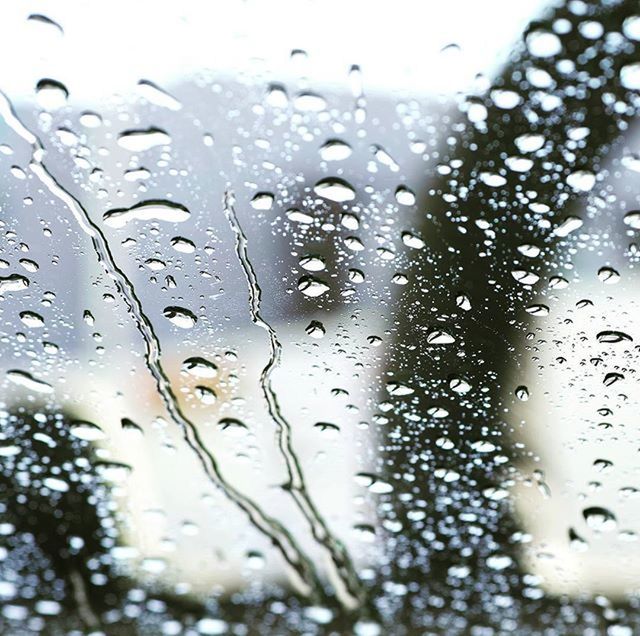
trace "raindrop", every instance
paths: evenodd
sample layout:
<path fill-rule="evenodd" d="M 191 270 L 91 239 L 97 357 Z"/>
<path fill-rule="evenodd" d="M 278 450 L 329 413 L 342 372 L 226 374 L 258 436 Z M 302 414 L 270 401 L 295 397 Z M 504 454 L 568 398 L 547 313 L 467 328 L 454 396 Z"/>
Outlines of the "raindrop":
<path fill-rule="evenodd" d="M 45 326 L 45 322 L 42 316 L 34 312 L 30 311 L 22 311 L 19 315 L 22 322 L 27 326 L 31 328 L 41 328 Z"/>
<path fill-rule="evenodd" d="M 18 370 L 9 370 L 6 374 L 7 379 L 16 384 L 24 387 L 35 392 L 44 393 L 53 393 L 53 387 L 45 381 L 35 378 L 29 373 Z"/>
<path fill-rule="evenodd" d="M 72 421 L 69 431 L 72 436 L 85 441 L 95 441 L 103 439 L 106 437 L 105 433 L 97 424 L 86 421 Z"/>
<path fill-rule="evenodd" d="M 350 201 L 355 198 L 355 192 L 351 185 L 339 178 L 327 178 L 319 181 L 314 187 L 315 193 L 324 198 L 340 203 Z"/>
<path fill-rule="evenodd" d="M 132 220 L 155 220 L 175 223 L 187 221 L 191 215 L 188 209 L 180 204 L 169 201 L 161 200 L 150 200 L 136 204 L 129 208 L 113 209 L 103 214 L 103 221 L 110 227 L 119 229 L 123 227 Z"/>
<path fill-rule="evenodd" d="M 299 263 L 302 268 L 306 270 L 315 272 L 324 270 L 326 268 L 325 263 L 322 257 L 315 255 L 307 255 L 299 259 Z"/>
<path fill-rule="evenodd" d="M 580 217 L 574 216 L 569 216 L 554 230 L 554 234 L 559 237 L 565 237 L 574 231 L 578 229 L 583 226 L 583 221 Z"/>
<path fill-rule="evenodd" d="M 528 387 L 524 385 L 519 385 L 515 390 L 515 395 L 519 400 L 524 401 L 528 401 L 529 399 L 529 392 Z"/>
<path fill-rule="evenodd" d="M 434 328 L 429 330 L 427 334 L 426 339 L 427 344 L 438 345 L 446 345 L 451 344 L 455 342 L 455 338 L 443 330 L 439 328 Z"/>
<path fill-rule="evenodd" d="M 232 429 L 240 430 L 243 429 L 247 429 L 246 425 L 238 419 L 230 417 L 226 417 L 220 419 L 218 423 L 219 427 L 223 430 Z"/>
<path fill-rule="evenodd" d="M 415 204 L 416 200 L 415 194 L 410 189 L 405 186 L 399 186 L 396 190 L 395 195 L 396 201 L 400 204 L 406 206 L 411 206 Z"/>
<path fill-rule="evenodd" d="M 163 315 L 174 325 L 183 329 L 189 329 L 195 326 L 197 319 L 193 313 L 187 309 L 175 306 L 168 306 L 163 311 Z"/>
<path fill-rule="evenodd" d="M 620 331 L 608 330 L 598 332 L 597 337 L 598 342 L 603 343 L 618 343 L 624 341 L 631 341 L 634 339 L 629 335 Z"/>
<path fill-rule="evenodd" d="M 312 320 L 305 329 L 305 332 L 311 337 L 317 339 L 323 338 L 326 332 L 324 326 L 321 322 L 316 320 Z"/>
<path fill-rule="evenodd" d="M 178 236 L 173 238 L 169 241 L 174 250 L 183 253 L 187 254 L 195 252 L 195 245 L 192 241 L 188 239 L 183 237 Z"/>
<path fill-rule="evenodd" d="M 146 100 L 155 105 L 166 108 L 173 111 L 179 111 L 182 107 L 181 103 L 173 96 L 152 82 L 144 79 L 138 82 L 138 91 Z"/>
<path fill-rule="evenodd" d="M 528 51 L 532 56 L 545 58 L 557 55 L 562 51 L 562 45 L 558 36 L 551 32 L 542 30 L 536 30 L 529 33 L 526 37 L 526 43 Z"/>
<path fill-rule="evenodd" d="M 197 385 L 194 390 L 197 397 L 203 404 L 207 405 L 211 405 L 215 403 L 217 399 L 217 396 L 214 390 L 205 386 Z"/>
<path fill-rule="evenodd" d="M 606 374 L 603 380 L 603 384 L 608 387 L 624 379 L 624 374 L 617 372 L 611 372 Z"/>
<path fill-rule="evenodd" d="M 622 86 L 630 90 L 640 90 L 640 63 L 636 62 L 622 67 L 620 71 L 620 81 Z"/>
<path fill-rule="evenodd" d="M 146 129 L 127 130 L 120 134 L 118 138 L 118 145 L 126 150 L 133 152 L 142 152 L 158 146 L 165 146 L 171 144 L 171 137 L 164 131 L 158 128 L 151 127 Z"/>
<path fill-rule="evenodd" d="M 636 210 L 630 212 L 625 215 L 624 219 L 624 223 L 633 229 L 640 229 L 640 211 Z"/>
<path fill-rule="evenodd" d="M 40 80 L 36 85 L 37 100 L 40 106 L 47 111 L 59 109 L 65 105 L 68 98 L 68 91 L 64 85 L 58 81 L 46 78 Z"/>
<path fill-rule="evenodd" d="M 183 361 L 182 370 L 195 377 L 202 378 L 213 378 L 217 376 L 218 372 L 218 367 L 213 363 L 201 357 L 191 357 Z"/>
<path fill-rule="evenodd" d="M 355 230 L 359 229 L 360 224 L 359 219 L 355 214 L 349 213 L 343 213 L 341 216 L 341 224 L 346 228 L 350 230 Z"/>
<path fill-rule="evenodd" d="M 321 280 L 311 276 L 302 276 L 298 282 L 298 289 L 305 295 L 311 297 L 318 297 L 325 293 L 329 290 L 329 286 Z"/>
<path fill-rule="evenodd" d="M 591 529 L 598 531 L 610 531 L 615 529 L 617 525 L 615 514 L 604 508 L 595 506 L 584 509 L 582 513 L 586 523 Z"/>
<path fill-rule="evenodd" d="M 251 201 L 251 205 L 253 209 L 258 210 L 265 211 L 271 209 L 273 204 L 274 198 L 273 194 L 266 192 L 257 192 L 253 197 Z"/>
<path fill-rule="evenodd" d="M 309 112 L 320 112 L 326 108 L 326 100 L 321 96 L 312 92 L 302 92 L 294 97 L 294 106 L 297 110 Z"/>
<path fill-rule="evenodd" d="M 323 161 L 339 161 L 347 159 L 352 153 L 351 147 L 346 143 L 340 140 L 330 139 L 320 149 L 320 156 Z"/>
<path fill-rule="evenodd" d="M 588 192 L 593 188 L 596 182 L 596 177 L 592 172 L 584 170 L 580 170 L 572 173 L 566 178 L 566 182 L 575 192 Z"/>
<path fill-rule="evenodd" d="M 421 249 L 425 247 L 424 241 L 418 236 L 409 232 L 403 232 L 401 236 L 402 240 L 405 245 L 414 249 Z"/>
<path fill-rule="evenodd" d="M 19 274 L 12 274 L 6 277 L 0 276 L 0 293 L 26 290 L 29 286 L 29 279 Z"/>
<path fill-rule="evenodd" d="M 395 381 L 391 381 L 386 383 L 386 389 L 389 394 L 393 396 L 407 396 L 412 394 L 415 392 L 413 388 L 410 387 Z"/>

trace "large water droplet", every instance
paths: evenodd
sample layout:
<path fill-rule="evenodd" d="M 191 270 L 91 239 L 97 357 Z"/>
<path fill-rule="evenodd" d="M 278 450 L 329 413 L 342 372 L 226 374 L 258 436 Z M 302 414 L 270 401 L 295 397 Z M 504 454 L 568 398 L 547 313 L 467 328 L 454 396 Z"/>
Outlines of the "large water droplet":
<path fill-rule="evenodd" d="M 327 178 L 319 181 L 314 187 L 315 193 L 324 198 L 340 203 L 353 200 L 355 197 L 355 192 L 351 185 L 342 179 L 336 178 Z"/>
<path fill-rule="evenodd" d="M 601 507 L 593 506 L 583 510 L 583 517 L 586 523 L 591 529 L 599 531 L 610 531 L 615 529 L 617 525 L 616 517 L 612 512 L 607 509 Z"/>
<path fill-rule="evenodd" d="M 174 324 L 174 325 L 183 329 L 189 329 L 195 326 L 197 318 L 192 312 L 185 308 L 174 306 L 168 306 L 163 311 L 164 317 Z"/>
<path fill-rule="evenodd" d="M 45 381 L 33 377 L 30 373 L 18 370 L 9 370 L 6 374 L 7 379 L 16 384 L 24 387 L 32 391 L 45 394 L 53 392 L 53 387 Z"/>
<path fill-rule="evenodd" d="M 103 220 L 108 227 L 121 228 L 131 221 L 136 220 L 154 220 L 170 222 L 174 223 L 187 221 L 191 216 L 189 210 L 180 204 L 169 201 L 159 200 L 149 200 L 137 204 L 129 208 L 113 209 L 103 214 Z"/>
<path fill-rule="evenodd" d="M 201 357 L 191 357 L 183 361 L 182 370 L 195 377 L 202 378 L 213 378 L 217 376 L 218 370 L 217 366 L 213 363 Z"/>
<path fill-rule="evenodd" d="M 29 279 L 19 274 L 12 274 L 6 277 L 0 276 L 0 293 L 26 290 L 29 286 Z"/>
<path fill-rule="evenodd" d="M 158 128 L 151 127 L 146 129 L 142 129 L 128 130 L 121 133 L 118 139 L 118 145 L 127 150 L 133 152 L 142 152 L 157 146 L 163 146 L 171 144 L 171 137 L 164 131 Z"/>

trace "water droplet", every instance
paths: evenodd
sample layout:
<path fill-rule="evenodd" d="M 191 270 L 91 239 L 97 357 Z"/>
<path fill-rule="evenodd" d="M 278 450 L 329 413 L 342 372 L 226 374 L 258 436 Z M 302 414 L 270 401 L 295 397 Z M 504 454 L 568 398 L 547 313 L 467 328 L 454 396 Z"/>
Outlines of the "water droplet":
<path fill-rule="evenodd" d="M 170 242 L 171 246 L 177 251 L 181 253 L 189 254 L 195 252 L 195 245 L 192 241 L 188 239 L 183 237 L 178 236 L 172 238 Z"/>
<path fill-rule="evenodd" d="M 507 182 L 506 178 L 500 175 L 493 173 L 486 172 L 482 172 L 479 176 L 480 180 L 486 185 L 492 187 L 499 187 L 504 186 Z"/>
<path fill-rule="evenodd" d="M 317 422 L 312 426 L 319 429 L 324 432 L 328 431 L 331 432 L 339 432 L 340 430 L 339 426 L 335 424 L 327 422 Z"/>
<path fill-rule="evenodd" d="M 71 435 L 79 439 L 87 441 L 95 441 L 103 439 L 106 437 L 105 433 L 97 424 L 86 421 L 73 421 L 70 427 L 69 431 Z"/>
<path fill-rule="evenodd" d="M 54 491 L 61 492 L 66 492 L 70 489 L 68 483 L 60 479 L 52 477 L 48 477 L 43 480 L 43 485 L 47 488 Z"/>
<path fill-rule="evenodd" d="M 415 204 L 416 200 L 415 194 L 410 189 L 405 186 L 399 186 L 395 192 L 395 197 L 397 202 L 401 205 L 407 206 L 411 206 Z"/>
<path fill-rule="evenodd" d="M 350 146 L 344 142 L 339 140 L 331 139 L 326 142 L 320 149 L 320 156 L 323 161 L 339 161 L 347 159 L 352 154 L 352 150 Z"/>
<path fill-rule="evenodd" d="M 68 90 L 61 82 L 51 79 L 46 78 L 41 80 L 37 83 L 36 90 L 38 103 L 44 110 L 49 111 L 58 109 L 62 107 L 66 104 L 68 97 Z"/>
<path fill-rule="evenodd" d="M 465 394 L 470 391 L 472 387 L 465 379 L 457 376 L 452 376 L 449 381 L 449 386 L 452 391 L 461 395 Z"/>
<path fill-rule="evenodd" d="M 403 232 L 401 236 L 403 243 L 407 246 L 414 249 L 424 249 L 425 245 L 424 241 L 418 236 L 409 232 Z"/>
<path fill-rule="evenodd" d="M 265 100 L 268 105 L 274 108 L 278 108 L 283 109 L 288 107 L 288 97 L 285 88 L 280 84 L 271 84 L 268 89 Z"/>
<path fill-rule="evenodd" d="M 41 328 L 45 326 L 45 322 L 42 316 L 32 311 L 24 311 L 19 314 L 22 323 L 31 328 Z"/>
<path fill-rule="evenodd" d="M 142 129 L 128 130 L 121 133 L 118 138 L 118 145 L 126 150 L 133 152 L 142 152 L 158 146 L 165 146 L 171 144 L 171 137 L 164 131 L 158 128 L 151 127 L 146 129 Z"/>
<path fill-rule="evenodd" d="M 389 381 L 386 385 L 386 389 L 389 394 L 395 396 L 407 396 L 412 394 L 415 392 L 414 389 L 398 382 L 393 381 Z"/>
<path fill-rule="evenodd" d="M 528 401 L 530 396 L 529 393 L 528 387 L 524 385 L 519 385 L 515 390 L 515 395 L 519 400 L 524 401 Z"/>
<path fill-rule="evenodd" d="M 598 342 L 603 343 L 618 343 L 624 341 L 631 341 L 634 339 L 629 335 L 620 331 L 608 330 L 598 332 L 597 337 Z"/>
<path fill-rule="evenodd" d="M 191 357 L 185 360 L 182 365 L 182 370 L 195 377 L 202 378 L 213 378 L 217 376 L 218 372 L 218 367 L 213 363 L 201 357 Z"/>
<path fill-rule="evenodd" d="M 614 514 L 605 508 L 595 506 L 584 509 L 582 513 L 586 523 L 591 529 L 598 531 L 610 531 L 615 529 L 617 524 L 616 518 Z"/>
<path fill-rule="evenodd" d="M 534 285 L 539 280 L 539 276 L 531 272 L 526 271 L 522 270 L 513 270 L 511 273 L 514 279 L 518 282 L 524 285 Z"/>
<path fill-rule="evenodd" d="M 505 159 L 505 165 L 512 171 L 521 173 L 528 172 L 533 166 L 533 161 L 529 159 L 521 157 L 512 156 Z"/>
<path fill-rule="evenodd" d="M 566 182 L 575 192 L 588 192 L 593 188 L 596 182 L 596 177 L 592 172 L 584 170 L 580 170 L 567 175 Z"/>
<path fill-rule="evenodd" d="M 306 270 L 315 272 L 324 270 L 326 268 L 324 260 L 322 257 L 315 255 L 308 255 L 300 258 L 299 262 L 300 266 Z"/>
<path fill-rule="evenodd" d="M 630 212 L 625 215 L 624 219 L 624 223 L 633 229 L 640 229 L 640 211 L 636 210 Z"/>
<path fill-rule="evenodd" d="M 326 100 L 321 96 L 312 92 L 302 92 L 294 97 L 294 106 L 297 110 L 309 112 L 320 112 L 326 108 Z"/>
<path fill-rule="evenodd" d="M 313 216 L 297 209 L 291 209 L 287 210 L 286 214 L 288 219 L 295 222 L 302 224 L 310 224 L 314 221 Z"/>
<path fill-rule="evenodd" d="M 433 328 L 428 331 L 426 338 L 426 343 L 434 345 L 444 345 L 451 344 L 455 342 L 455 338 L 443 330 L 438 328 Z"/>
<path fill-rule="evenodd" d="M 583 221 L 580 217 L 574 216 L 569 216 L 554 230 L 554 234 L 559 237 L 565 237 L 574 231 L 578 229 L 583 226 Z"/>
<path fill-rule="evenodd" d="M 103 221 L 110 227 L 119 229 L 123 227 L 132 220 L 155 220 L 175 223 L 187 221 L 191 216 L 189 210 L 185 207 L 177 203 L 161 200 L 150 200 L 136 204 L 129 208 L 113 209 L 103 214 Z"/>
<path fill-rule="evenodd" d="M 548 306 L 543 304 L 533 304 L 526 307 L 526 310 L 529 314 L 540 317 L 548 315 L 550 310 Z"/>
<path fill-rule="evenodd" d="M 86 111 L 80 115 L 79 120 L 80 124 L 85 127 L 90 128 L 96 128 L 102 125 L 102 119 L 100 115 L 94 112 Z"/>
<path fill-rule="evenodd" d="M 355 230 L 359 229 L 360 224 L 359 219 L 355 214 L 349 213 L 343 213 L 341 216 L 341 224 L 346 228 L 350 230 Z"/>
<path fill-rule="evenodd" d="M 29 279 L 19 274 L 12 274 L 6 277 L 0 276 L 0 293 L 26 290 L 29 286 Z"/>
<path fill-rule="evenodd" d="M 163 315 L 174 325 L 183 329 L 189 329 L 195 326 L 197 319 L 193 313 L 187 309 L 175 306 L 168 306 L 163 311 Z"/>
<path fill-rule="evenodd" d="M 246 425 L 238 419 L 230 417 L 226 417 L 220 419 L 218 423 L 219 427 L 223 430 L 227 430 L 229 429 L 234 430 L 238 430 L 247 429 Z"/>
<path fill-rule="evenodd" d="M 622 67 L 620 71 L 620 81 L 622 86 L 630 90 L 640 90 L 640 63 L 636 62 Z"/>
<path fill-rule="evenodd" d="M 318 297 L 325 293 L 329 290 L 329 286 L 321 280 L 311 276 L 302 276 L 298 282 L 298 289 L 305 295 L 311 297 Z"/>
<path fill-rule="evenodd" d="M 617 382 L 624 380 L 624 374 L 617 372 L 611 372 L 606 374 L 603 380 L 603 384 L 608 387 L 611 386 Z"/>
<path fill-rule="evenodd" d="M 585 552 L 588 548 L 588 543 L 581 537 L 577 533 L 573 528 L 569 528 L 569 533 L 568 531 L 570 547 L 574 550 L 580 552 Z"/>
<path fill-rule="evenodd" d="M 515 144 L 519 151 L 523 153 L 528 153 L 537 151 L 545 144 L 545 137 L 538 134 L 525 134 L 515 138 Z"/>
<path fill-rule="evenodd" d="M 30 390 L 41 393 L 53 393 L 53 387 L 45 381 L 37 379 L 29 373 L 18 370 L 9 370 L 6 374 L 7 379 L 16 384 L 24 387 Z"/>
<path fill-rule="evenodd" d="M 350 201 L 355 198 L 355 192 L 351 185 L 339 178 L 327 178 L 319 181 L 314 187 L 315 193 L 324 198 L 340 203 Z"/>
<path fill-rule="evenodd" d="M 217 396 L 214 390 L 208 387 L 201 385 L 197 385 L 194 390 L 197 397 L 203 404 L 207 405 L 211 405 L 215 403 L 217 399 Z"/>
<path fill-rule="evenodd" d="M 251 205 L 253 209 L 258 210 L 266 211 L 271 209 L 274 201 L 274 195 L 268 192 L 257 192 L 253 197 L 251 201 Z"/>
<path fill-rule="evenodd" d="M 348 277 L 350 281 L 357 284 L 362 284 L 365 280 L 365 274 L 359 269 L 352 268 L 348 270 Z"/>
<path fill-rule="evenodd" d="M 182 108 L 182 104 L 173 96 L 152 82 L 144 79 L 138 82 L 138 91 L 146 100 L 155 105 L 166 108 L 173 111 L 177 111 Z"/>
<path fill-rule="evenodd" d="M 528 244 L 524 244 L 517 247 L 518 251 L 525 256 L 530 258 L 534 258 L 538 256 L 541 252 L 540 248 L 534 245 Z"/>
<path fill-rule="evenodd" d="M 321 322 L 316 320 L 312 320 L 305 329 L 305 332 L 311 337 L 317 339 L 323 338 L 326 332 L 324 326 Z"/>
<path fill-rule="evenodd" d="M 532 56 L 545 58 L 557 55 L 562 51 L 562 45 L 559 37 L 550 31 L 540 30 L 535 30 L 526 35 L 526 43 L 528 51 Z"/>

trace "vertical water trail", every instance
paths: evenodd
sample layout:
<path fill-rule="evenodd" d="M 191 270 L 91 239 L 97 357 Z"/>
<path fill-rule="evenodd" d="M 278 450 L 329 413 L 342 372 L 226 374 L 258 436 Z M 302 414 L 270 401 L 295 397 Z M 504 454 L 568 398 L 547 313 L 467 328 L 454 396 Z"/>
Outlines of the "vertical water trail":
<path fill-rule="evenodd" d="M 195 426 L 183 412 L 162 365 L 160 343 L 149 319 L 144 312 L 131 281 L 116 263 L 106 238 L 100 228 L 91 219 L 88 213 L 78 200 L 59 184 L 43 162 L 45 151 L 41 140 L 21 122 L 5 94 L 0 90 L 0 114 L 11 129 L 32 147 L 30 168 L 51 194 L 65 204 L 84 233 L 90 237 L 95 253 L 107 276 L 112 279 L 135 322 L 145 344 L 145 358 L 146 364 L 156 383 L 157 390 L 173 422 L 182 430 L 185 441 L 198 458 L 211 482 L 222 490 L 227 497 L 247 514 L 252 524 L 271 540 L 299 578 L 305 594 L 316 597 L 321 594 L 322 587 L 313 563 L 298 546 L 294 539 L 284 526 L 264 512 L 254 501 L 237 490 L 225 479 L 214 456 L 205 446 Z"/>
<path fill-rule="evenodd" d="M 365 598 L 364 589 L 358 577 L 348 552 L 343 544 L 333 536 L 326 523 L 315 506 L 307 490 L 301 465 L 293 447 L 291 426 L 281 411 L 277 396 L 272 385 L 272 373 L 280 364 L 282 346 L 274 329 L 261 315 L 261 291 L 255 271 L 248 256 L 246 236 L 243 231 L 234 208 L 234 194 L 228 189 L 225 193 L 223 205 L 225 214 L 236 238 L 236 251 L 247 281 L 252 322 L 267 332 L 269 339 L 269 358 L 261 373 L 260 382 L 270 416 L 277 426 L 279 448 L 285 460 L 289 478 L 288 488 L 297 505 L 309 523 L 314 539 L 326 549 L 336 570 L 339 580 L 344 587 L 342 602 L 351 609 L 363 605 Z"/>

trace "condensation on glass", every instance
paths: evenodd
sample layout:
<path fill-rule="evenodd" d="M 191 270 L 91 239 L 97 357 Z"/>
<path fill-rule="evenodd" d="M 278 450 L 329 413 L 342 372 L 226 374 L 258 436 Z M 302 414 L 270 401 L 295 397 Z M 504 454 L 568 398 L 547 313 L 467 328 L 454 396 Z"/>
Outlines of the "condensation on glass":
<path fill-rule="evenodd" d="M 205 18 L 225 20 L 189 2 L 183 9 L 158 6 L 157 39 L 146 39 L 124 6 L 102 7 L 97 18 L 54 2 L 47 14 L 3 8 L 6 36 L 16 48 L 0 98 L 0 629 L 5 634 L 271 634 L 600 634 L 629 636 L 640 631 L 638 359 L 640 188 L 640 62 L 640 14 L 632 1 L 531 3 L 520 13 L 494 0 L 473 11 L 492 13 L 485 37 L 474 13 L 450 17 L 453 8 L 423 8 L 430 35 L 444 40 L 426 58 L 405 4 L 374 10 L 371 37 L 363 14 L 346 32 L 350 8 L 332 38 L 327 15 L 303 27 L 285 53 L 262 31 L 278 17 L 249 2 L 229 10 L 238 19 L 256 18 L 229 47 L 207 48 Z M 385 19 L 408 30 L 388 36 L 407 55 L 381 54 Z M 370 62 L 354 57 L 344 64 L 331 48 L 343 41 Z M 115 51 L 93 54 L 86 47 L 100 49 L 102 24 Z M 454 40 L 466 23 L 470 44 Z"/>

